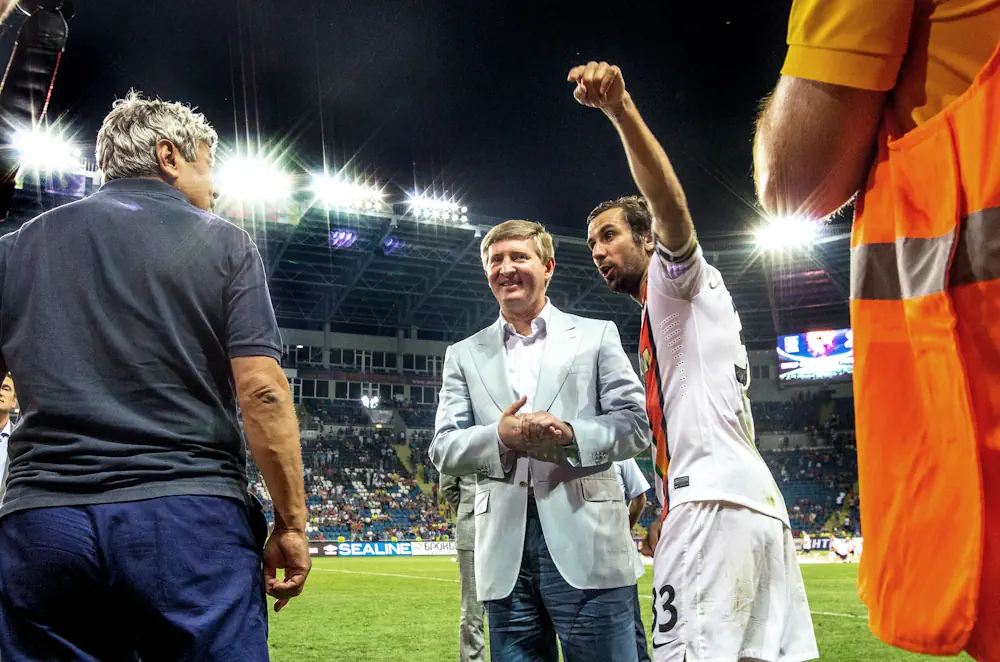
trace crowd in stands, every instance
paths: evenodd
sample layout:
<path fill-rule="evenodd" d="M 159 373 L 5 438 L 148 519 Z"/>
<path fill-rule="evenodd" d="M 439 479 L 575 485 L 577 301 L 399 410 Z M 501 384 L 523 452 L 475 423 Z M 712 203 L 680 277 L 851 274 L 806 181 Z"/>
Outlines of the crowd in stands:
<path fill-rule="evenodd" d="M 434 428 L 437 407 L 434 405 L 421 405 L 404 402 L 399 406 L 399 411 L 406 425 L 411 428 Z"/>
<path fill-rule="evenodd" d="M 439 474 L 428 457 L 436 408 L 402 401 L 395 403 L 409 431 L 375 430 L 360 404 L 306 399 L 304 409 L 320 423 L 341 426 L 340 431 L 303 444 L 303 456 L 307 494 L 310 511 L 309 532 L 313 540 L 379 541 L 453 539 L 453 525 L 448 522 L 449 509 L 437 495 Z M 831 531 L 849 535 L 860 535 L 857 491 L 857 463 L 854 436 L 846 431 L 853 427 L 853 402 L 849 399 L 834 399 L 830 392 L 800 393 L 787 402 L 754 403 L 754 416 L 758 431 L 808 432 L 810 448 L 791 448 L 786 436 L 782 450 L 761 452 L 785 498 L 793 531 L 814 534 Z M 639 526 L 648 527 L 659 511 L 653 489 Z M 251 473 L 251 490 L 271 507 L 261 478 Z M 410 453 L 407 466 L 398 457 L 393 444 L 408 445 Z M 431 488 L 427 494 L 418 486 L 418 480 Z"/>
<path fill-rule="evenodd" d="M 771 432 L 778 431 L 802 431 L 814 428 L 819 423 L 821 406 L 832 399 L 831 395 L 822 391 L 817 392 L 801 392 L 795 395 L 792 399 L 781 402 L 753 402 L 752 406 L 755 428 L 759 431 Z"/>
<path fill-rule="evenodd" d="M 327 425 L 353 425 L 353 426 L 370 424 L 370 419 L 359 402 L 338 401 L 308 398 L 303 400 L 303 404 L 307 413 L 316 419 L 316 422 Z"/>
<path fill-rule="evenodd" d="M 803 531 L 812 534 L 827 531 L 860 535 L 859 518 L 856 508 L 857 459 L 855 446 L 849 435 L 838 435 L 838 446 L 807 450 L 765 451 L 761 454 L 775 478 L 785 500 L 792 529 L 797 534 Z M 660 510 L 656 502 L 655 491 L 651 489 L 647 497 L 647 505 L 639 521 L 640 526 L 648 527 Z"/>
<path fill-rule="evenodd" d="M 430 494 L 424 493 L 400 460 L 392 444 L 394 433 L 368 428 L 347 427 L 332 436 L 303 443 L 303 459 L 307 500 L 310 515 L 307 529 L 310 539 L 318 541 L 353 541 L 370 542 L 381 541 L 454 539 L 453 526 L 445 517 L 439 502 L 436 485 Z M 250 490 L 262 500 L 270 517 L 272 505 L 263 482 L 255 468 L 250 467 Z"/>
<path fill-rule="evenodd" d="M 427 453 L 434 433 L 430 430 L 416 430 L 411 433 L 409 446 L 411 451 L 411 466 L 414 466 L 414 470 L 420 472 L 424 482 L 437 484 L 440 477 L 439 473 L 432 463 Z"/>

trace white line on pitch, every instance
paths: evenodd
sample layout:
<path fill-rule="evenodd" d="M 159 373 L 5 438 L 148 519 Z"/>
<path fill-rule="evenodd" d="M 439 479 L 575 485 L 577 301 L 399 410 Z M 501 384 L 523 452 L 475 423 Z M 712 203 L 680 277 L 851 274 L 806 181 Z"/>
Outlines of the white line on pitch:
<path fill-rule="evenodd" d="M 328 568 L 313 568 L 310 572 L 334 572 L 339 573 L 376 576 L 435 581 L 450 583 L 460 583 L 459 580 L 453 579 L 386 573 L 348 570 Z M 834 612 L 818 611 L 810 611 L 814 615 L 828 616 L 868 620 L 867 616 Z M 651 600 L 653 596 L 641 595 L 640 598 L 646 600 Z"/>
<path fill-rule="evenodd" d="M 867 620 L 869 618 L 864 615 L 858 615 L 852 614 L 840 613 L 821 611 L 811 611 L 812 614 L 817 615 L 829 616 L 842 617 Z"/>

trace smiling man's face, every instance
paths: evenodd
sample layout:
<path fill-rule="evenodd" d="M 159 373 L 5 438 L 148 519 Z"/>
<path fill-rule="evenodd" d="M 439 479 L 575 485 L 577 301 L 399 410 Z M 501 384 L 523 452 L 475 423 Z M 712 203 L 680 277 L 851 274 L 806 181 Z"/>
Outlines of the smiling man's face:
<path fill-rule="evenodd" d="M 510 239 L 498 241 L 490 246 L 485 265 L 490 288 L 503 311 L 514 314 L 520 314 L 525 311 L 538 310 L 544 306 L 546 286 L 552 275 L 555 263 L 554 259 L 542 263 L 534 238 Z"/>

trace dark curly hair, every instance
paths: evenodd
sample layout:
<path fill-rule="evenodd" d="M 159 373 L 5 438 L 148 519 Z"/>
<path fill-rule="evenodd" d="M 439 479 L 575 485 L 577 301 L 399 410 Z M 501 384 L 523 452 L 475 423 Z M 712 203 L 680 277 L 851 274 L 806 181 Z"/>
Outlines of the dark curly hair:
<path fill-rule="evenodd" d="M 641 243 L 644 236 L 651 231 L 651 224 L 652 218 L 647 201 L 642 197 L 634 194 L 603 202 L 593 209 L 587 217 L 587 226 L 598 216 L 611 209 L 621 209 L 630 227 L 635 244 Z"/>

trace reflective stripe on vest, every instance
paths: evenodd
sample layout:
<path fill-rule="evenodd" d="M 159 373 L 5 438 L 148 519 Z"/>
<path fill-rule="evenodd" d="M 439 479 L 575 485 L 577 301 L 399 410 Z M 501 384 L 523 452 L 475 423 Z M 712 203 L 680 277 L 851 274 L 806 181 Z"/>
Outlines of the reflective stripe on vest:
<path fill-rule="evenodd" d="M 946 289 L 1000 278 L 1000 206 L 974 212 L 959 223 L 958 241 L 955 247 L 955 231 L 933 238 L 900 238 L 892 243 L 861 244 L 851 249 L 851 298 L 861 300 L 904 300 L 942 292 Z"/>

